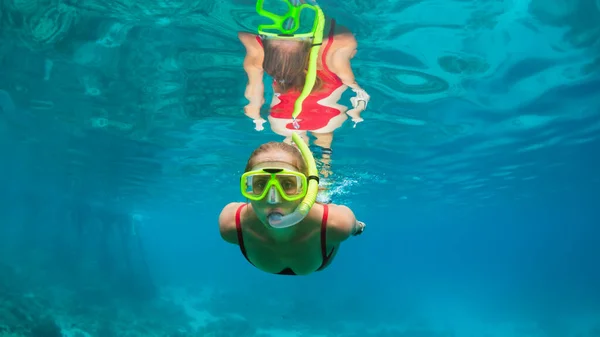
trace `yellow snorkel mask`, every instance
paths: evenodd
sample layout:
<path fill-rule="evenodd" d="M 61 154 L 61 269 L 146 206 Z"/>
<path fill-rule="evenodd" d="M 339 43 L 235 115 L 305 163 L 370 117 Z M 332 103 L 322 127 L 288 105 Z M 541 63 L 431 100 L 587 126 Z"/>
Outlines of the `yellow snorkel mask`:
<path fill-rule="evenodd" d="M 241 189 L 242 195 L 251 200 L 260 200 L 266 197 L 274 188 L 282 198 L 288 201 L 294 201 L 303 198 L 302 202 L 297 207 L 291 214 L 286 215 L 276 214 L 272 214 L 268 216 L 269 225 L 274 228 L 287 228 L 295 225 L 304 219 L 308 214 L 315 202 L 318 192 L 319 177 L 315 161 L 313 155 L 308 147 L 295 131 L 292 135 L 293 142 L 297 145 L 308 168 L 308 177 L 301 173 L 280 168 L 264 168 L 244 173 L 241 178 Z"/>
<path fill-rule="evenodd" d="M 270 19 L 274 22 L 268 25 L 264 24 L 258 26 L 258 34 L 263 36 L 282 39 L 291 38 L 307 38 L 311 37 L 313 41 L 310 52 L 308 69 L 304 87 L 300 95 L 294 105 L 294 110 L 292 114 L 293 124 L 296 129 L 300 127 L 296 119 L 301 112 L 303 102 L 312 90 L 316 81 L 318 54 L 323 38 L 323 34 L 325 23 L 325 16 L 319 5 L 306 3 L 295 5 L 288 0 L 281 0 L 288 5 L 288 12 L 284 15 L 279 15 L 268 11 L 263 8 L 264 0 L 257 0 L 256 6 L 256 10 L 259 15 Z M 300 27 L 300 15 L 303 10 L 311 10 L 315 12 L 315 18 L 311 32 L 297 34 L 296 32 Z M 274 29 L 280 33 L 273 33 Z"/>
<path fill-rule="evenodd" d="M 307 192 L 307 179 L 305 175 L 299 172 L 276 167 L 267 167 L 243 173 L 241 180 L 241 187 L 242 195 L 248 199 L 256 201 L 261 200 L 269 195 L 269 199 L 273 199 L 272 192 L 276 191 L 284 200 L 289 201 L 299 200 L 305 196 Z"/>

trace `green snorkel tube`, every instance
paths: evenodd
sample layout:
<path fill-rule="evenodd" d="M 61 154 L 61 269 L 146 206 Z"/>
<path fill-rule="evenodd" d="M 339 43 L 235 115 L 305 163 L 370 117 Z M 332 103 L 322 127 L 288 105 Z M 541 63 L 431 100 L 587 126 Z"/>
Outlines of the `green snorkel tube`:
<path fill-rule="evenodd" d="M 284 216 L 277 214 L 270 215 L 268 218 L 269 224 L 271 227 L 280 229 L 290 227 L 295 225 L 304 219 L 308 214 L 315 202 L 317 197 L 319 180 L 318 176 L 318 172 L 314 158 L 309 148 L 297 133 L 293 131 L 292 136 L 292 140 L 298 147 L 308 168 L 308 175 L 307 179 L 308 183 L 306 195 L 302 201 L 292 213 Z"/>
<path fill-rule="evenodd" d="M 295 6 L 287 0 L 281 0 L 288 5 L 288 12 L 282 16 L 266 11 L 263 7 L 264 0 L 257 0 L 256 6 L 256 10 L 259 15 L 271 19 L 274 23 L 267 25 L 263 24 L 258 26 L 258 34 L 278 38 L 295 38 L 312 37 L 313 41 L 309 57 L 309 62 L 305 84 L 301 93 L 294 105 L 294 109 L 292 114 L 293 124 L 296 130 L 300 127 L 296 119 L 301 112 L 303 102 L 313 89 L 316 79 L 318 55 L 323 38 L 323 34 L 325 23 L 325 17 L 323 11 L 317 4 L 311 5 L 306 3 Z M 300 27 L 300 14 L 303 9 L 310 9 L 316 11 L 315 19 L 311 33 L 294 34 Z M 281 33 L 267 32 L 268 29 L 277 30 Z M 285 25 L 291 21 L 291 25 Z"/>

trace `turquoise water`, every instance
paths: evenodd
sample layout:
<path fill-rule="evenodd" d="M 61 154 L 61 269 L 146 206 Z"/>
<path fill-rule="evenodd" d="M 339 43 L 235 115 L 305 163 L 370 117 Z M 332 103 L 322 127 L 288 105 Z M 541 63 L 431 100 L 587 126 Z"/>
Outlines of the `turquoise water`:
<path fill-rule="evenodd" d="M 227 202 L 242 200 L 237 182 L 251 151 L 262 142 L 284 139 L 266 124 L 261 132 L 243 112 L 246 79 L 242 64 L 245 51 L 237 39 L 237 31 L 253 32 L 260 21 L 250 1 L 160 1 L 133 2 L 3 0 L 0 7 L 0 336 L 76 336 L 479 337 L 600 337 L 599 203 L 600 61 L 600 4 L 599 0 L 459 1 L 322 1 L 323 10 L 353 31 L 360 45 L 352 64 L 358 82 L 372 97 L 357 126 L 348 119 L 334 134 L 326 199 L 349 206 L 369 226 L 364 235 L 344 243 L 331 268 L 303 278 L 264 274 L 247 264 L 237 248 L 220 240 L 216 217 Z M 338 102 L 349 107 L 349 91 Z M 321 149 L 311 145 L 322 166 Z"/>

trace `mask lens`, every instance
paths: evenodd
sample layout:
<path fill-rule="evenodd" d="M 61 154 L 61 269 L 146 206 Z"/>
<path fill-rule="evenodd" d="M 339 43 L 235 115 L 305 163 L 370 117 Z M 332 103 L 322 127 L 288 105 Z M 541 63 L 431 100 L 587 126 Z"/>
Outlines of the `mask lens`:
<path fill-rule="evenodd" d="M 255 175 L 248 176 L 246 186 L 246 192 L 251 195 L 259 196 L 259 195 L 263 194 L 270 180 L 271 176 L 270 174 L 253 174 Z"/>
<path fill-rule="evenodd" d="M 303 189 L 301 178 L 295 175 L 283 174 L 276 174 L 276 178 L 279 183 L 280 187 L 287 196 L 295 196 L 302 193 Z"/>

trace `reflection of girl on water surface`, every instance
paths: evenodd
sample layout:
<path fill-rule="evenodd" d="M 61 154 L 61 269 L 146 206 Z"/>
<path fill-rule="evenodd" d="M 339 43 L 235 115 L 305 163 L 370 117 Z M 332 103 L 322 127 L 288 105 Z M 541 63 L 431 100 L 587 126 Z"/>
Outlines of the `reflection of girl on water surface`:
<path fill-rule="evenodd" d="M 248 76 L 248 82 L 244 96 L 250 101 L 244 108 L 246 115 L 254 120 L 257 130 L 262 130 L 262 125 L 265 121 L 260 116 L 260 109 L 264 102 L 263 71 L 273 77 L 273 89 L 274 93 L 269 118 L 272 128 L 276 133 L 285 135 L 289 142 L 289 136 L 294 128 L 291 123 L 294 104 L 304 87 L 312 42 L 312 38 L 279 39 L 275 37 L 258 36 L 250 33 L 238 33 L 239 37 L 246 49 L 244 68 Z M 361 121 L 360 112 L 365 109 L 370 97 L 356 82 L 350 63 L 356 52 L 357 43 L 352 33 L 346 28 L 336 24 L 335 20 L 331 19 L 325 22 L 322 46 L 319 50 L 317 65 L 317 78 L 313 89 L 302 105 L 302 112 L 298 119 L 299 131 L 310 131 L 318 138 L 317 134 L 329 134 L 347 119 L 344 112 L 352 117 L 355 122 Z M 354 109 L 348 110 L 337 103 L 343 93 L 349 87 L 357 94 L 351 100 Z"/>

